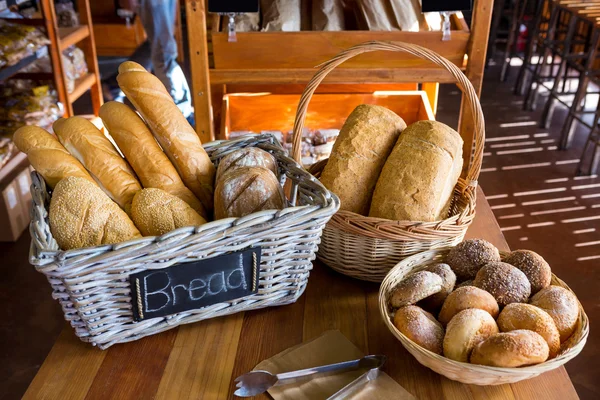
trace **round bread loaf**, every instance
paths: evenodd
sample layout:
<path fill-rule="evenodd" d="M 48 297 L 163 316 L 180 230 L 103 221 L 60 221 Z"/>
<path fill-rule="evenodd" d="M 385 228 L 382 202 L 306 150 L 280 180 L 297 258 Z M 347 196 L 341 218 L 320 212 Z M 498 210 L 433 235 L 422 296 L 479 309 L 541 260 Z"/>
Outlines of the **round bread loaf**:
<path fill-rule="evenodd" d="M 511 303 L 520 302 L 527 302 L 531 292 L 531 286 L 525 274 L 518 269 L 509 264 L 502 262 L 493 262 L 487 264 L 479 270 L 472 284 L 492 294 L 500 306 L 504 306 Z"/>
<path fill-rule="evenodd" d="M 390 302 L 393 308 L 401 307 L 415 303 L 425 298 L 441 291 L 443 286 L 443 281 L 441 277 L 433 272 L 425 271 L 420 271 L 410 275 L 399 283 L 395 288 L 391 295 Z"/>
<path fill-rule="evenodd" d="M 226 173 L 242 167 L 261 167 L 269 169 L 277 176 L 278 174 L 277 163 L 274 157 L 269 153 L 257 147 L 246 147 L 234 151 L 222 158 L 217 169 L 216 179 L 217 181 Z"/>
<path fill-rule="evenodd" d="M 531 298 L 530 303 L 546 311 L 553 319 L 560 334 L 560 339 L 561 343 L 567 340 L 572 334 L 576 327 L 579 314 L 579 303 L 576 296 L 570 291 L 564 288 L 558 286 L 552 285 L 540 291 Z"/>
<path fill-rule="evenodd" d="M 547 360 L 549 355 L 549 350 L 548 345 L 542 336 L 535 332 L 528 330 L 517 330 L 505 333 L 498 333 L 481 342 L 474 348 L 470 358 L 470 363 L 498 367 L 518 367 L 532 365 L 541 363 Z"/>
<path fill-rule="evenodd" d="M 273 172 L 265 168 L 259 167 L 240 167 L 222 175 L 216 185 L 214 202 L 216 219 L 231 217 L 242 217 L 255 212 L 272 209 L 280 209 L 284 208 L 285 202 L 283 191 L 276 177 Z"/>
<path fill-rule="evenodd" d="M 485 311 L 490 314 L 491 317 L 496 318 L 499 312 L 499 307 L 496 301 L 492 295 L 486 291 L 473 286 L 466 286 L 458 288 L 448 295 L 437 318 L 445 327 L 455 315 L 464 310 L 469 309 L 479 309 Z"/>
<path fill-rule="evenodd" d="M 531 285 L 531 294 L 535 294 L 542 289 L 549 286 L 551 282 L 552 273 L 549 264 L 538 254 L 529 250 L 515 250 L 509 254 L 504 261 L 505 262 L 521 270 L 527 277 Z"/>
<path fill-rule="evenodd" d="M 479 343 L 494 334 L 498 333 L 498 328 L 495 321 L 487 312 L 477 309 L 467 309 L 456 314 L 448 324 L 443 343 L 444 356 L 453 360 L 463 362 L 468 362 L 470 354 L 474 347 Z"/>
<path fill-rule="evenodd" d="M 431 265 L 423 270 L 438 274 L 442 279 L 442 288 L 439 292 L 428 297 L 422 300 L 423 307 L 427 309 L 436 310 L 442 306 L 447 297 L 452 291 L 456 282 L 456 276 L 448 264 L 441 263 L 439 264 Z"/>
<path fill-rule="evenodd" d="M 503 332 L 507 332 L 522 329 L 531 330 L 541 335 L 547 341 L 549 348 L 549 357 L 554 358 L 560 350 L 560 335 L 558 330 L 554 321 L 548 313 L 542 309 L 529 304 L 519 303 L 513 303 L 506 306 L 499 315 L 497 322 L 499 329 Z"/>
<path fill-rule="evenodd" d="M 474 279 L 479 269 L 486 264 L 492 262 L 500 261 L 500 255 L 497 248 L 490 243 L 482 239 L 470 239 L 462 242 L 450 250 L 445 260 L 456 274 L 458 281 Z"/>
<path fill-rule="evenodd" d="M 440 323 L 436 321 L 433 315 L 417 306 L 410 305 L 401 308 L 396 311 L 394 318 L 394 323 L 395 327 L 412 341 L 424 348 L 438 354 L 442 354 L 444 335 L 444 330 Z"/>
<path fill-rule="evenodd" d="M 144 236 L 159 236 L 178 228 L 189 226 L 197 226 L 206 223 L 206 220 L 202 217 L 183 200 L 160 189 L 154 188 L 148 188 L 142 190 L 135 194 L 132 203 L 131 212 L 133 221 Z"/>

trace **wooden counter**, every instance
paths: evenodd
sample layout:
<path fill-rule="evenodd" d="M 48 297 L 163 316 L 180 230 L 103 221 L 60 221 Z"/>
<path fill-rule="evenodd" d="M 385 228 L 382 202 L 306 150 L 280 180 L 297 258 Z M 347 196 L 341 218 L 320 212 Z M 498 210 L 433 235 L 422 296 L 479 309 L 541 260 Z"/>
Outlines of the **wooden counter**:
<path fill-rule="evenodd" d="M 130 343 L 116 345 L 103 352 L 78 340 L 69 326 L 66 326 L 25 394 L 24 399 L 178 399 L 218 399 L 233 398 L 234 378 L 252 369 L 257 363 L 301 342 L 314 338 L 331 329 L 338 329 L 366 353 L 385 354 L 388 358 L 384 370 L 405 388 L 419 399 L 572 399 L 578 397 L 564 367 L 530 380 L 511 385 L 487 386 L 464 385 L 444 378 L 419 364 L 389 332 L 380 318 L 378 307 L 378 285 L 359 281 L 338 274 L 316 261 L 305 294 L 293 305 L 263 309 L 200 322 L 184 326 Z M 508 247 L 483 194 L 479 190 L 476 219 L 466 236 L 484 238 L 505 251 Z"/>

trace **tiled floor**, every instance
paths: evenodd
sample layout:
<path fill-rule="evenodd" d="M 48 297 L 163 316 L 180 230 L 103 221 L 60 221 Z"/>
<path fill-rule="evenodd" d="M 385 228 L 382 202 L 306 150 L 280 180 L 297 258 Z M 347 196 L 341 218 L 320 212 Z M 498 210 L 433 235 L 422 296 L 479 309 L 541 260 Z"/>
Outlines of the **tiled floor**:
<path fill-rule="evenodd" d="M 549 261 L 555 273 L 565 280 L 578 294 L 590 318 L 592 334 L 582 354 L 566 366 L 581 399 L 600 399 L 600 382 L 596 381 L 600 373 L 600 338 L 594 338 L 594 328 L 600 321 L 600 302 L 596 293 L 600 278 L 600 178 L 574 178 L 575 162 L 582 148 L 580 139 L 570 151 L 554 151 L 564 113 L 556 111 L 554 126 L 548 130 L 540 129 L 537 124 L 540 112 L 525 112 L 521 110 L 522 99 L 513 95 L 510 83 L 498 84 L 498 69 L 490 68 L 486 73 L 482 104 L 486 118 L 487 134 L 486 154 L 480 181 L 511 247 L 531 249 L 540 253 Z M 0 244 L 0 266 L 3 270 L 3 278 L 0 282 L 0 399 L 19 399 L 42 362 L 63 325 L 59 306 L 51 299 L 49 286 L 42 275 L 37 273 L 27 262 L 29 239 L 26 233 L 16 244 Z M 453 86 L 442 87 L 438 119 L 456 127 L 459 94 Z"/>

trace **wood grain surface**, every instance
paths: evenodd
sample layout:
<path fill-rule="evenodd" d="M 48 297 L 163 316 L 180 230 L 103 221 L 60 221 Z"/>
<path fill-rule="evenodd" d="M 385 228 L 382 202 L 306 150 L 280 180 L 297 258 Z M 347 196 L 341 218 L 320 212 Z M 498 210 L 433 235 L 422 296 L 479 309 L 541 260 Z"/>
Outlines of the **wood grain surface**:
<path fill-rule="evenodd" d="M 576 399 L 577 395 L 566 372 L 562 367 L 530 380 L 511 385 L 491 386 L 464 385 L 447 379 L 420 365 L 391 334 L 380 319 L 377 301 L 378 285 L 359 281 L 338 274 L 316 261 L 305 294 L 293 305 L 256 310 L 184 326 L 130 343 L 118 344 L 103 352 L 77 340 L 70 327 L 66 326 L 25 394 L 24 399 L 68 399 L 99 398 L 218 399 L 233 398 L 233 378 L 250 370 L 261 361 L 302 342 L 314 338 L 331 329 L 338 329 L 365 353 L 384 353 L 389 358 L 384 370 L 412 394 L 421 399 Z M 483 194 L 479 191 L 476 217 L 466 237 L 484 238 L 505 251 L 508 247 Z M 256 398 L 265 399 L 269 398 L 263 395 Z"/>

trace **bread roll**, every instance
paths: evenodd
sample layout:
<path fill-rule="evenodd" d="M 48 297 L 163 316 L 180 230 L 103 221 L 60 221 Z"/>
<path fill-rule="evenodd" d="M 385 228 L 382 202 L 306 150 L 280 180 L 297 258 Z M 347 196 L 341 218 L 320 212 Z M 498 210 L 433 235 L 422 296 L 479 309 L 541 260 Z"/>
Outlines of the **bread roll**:
<path fill-rule="evenodd" d="M 215 190 L 215 218 L 218 219 L 230 217 L 241 217 L 258 211 L 272 209 L 282 209 L 285 204 L 285 200 L 283 191 L 275 175 L 270 170 L 260 167 L 241 167 L 223 175 L 217 183 Z"/>
<path fill-rule="evenodd" d="M 126 213 L 114 202 L 95 184 L 84 178 L 78 177 L 66 177 L 56 185 L 52 195 L 49 211 L 49 222 L 51 233 L 62 250 L 67 250 L 92 246 L 118 243 L 132 239 L 141 237 L 140 233 Z"/>
<path fill-rule="evenodd" d="M 420 271 L 410 275 L 401 281 L 394 289 L 390 298 L 390 303 L 394 308 L 401 307 L 412 304 L 441 291 L 443 286 L 443 279 L 438 275 L 428 271 Z"/>
<path fill-rule="evenodd" d="M 472 349 L 479 343 L 494 334 L 498 333 L 498 328 L 494 320 L 489 313 L 479 309 L 466 309 L 455 315 L 448 324 L 446 328 L 446 332 L 443 343 L 443 348 L 444 356 L 453 360 L 463 362 L 468 362 Z"/>
<path fill-rule="evenodd" d="M 13 136 L 13 140 L 17 148 L 27 155 L 28 159 L 31 164 L 44 179 L 50 188 L 54 188 L 59 181 L 66 177 L 71 176 L 82 177 L 94 183 L 93 179 L 78 160 L 71 155 L 60 143 L 57 138 L 38 126 L 23 126 L 16 131 Z"/>
<path fill-rule="evenodd" d="M 203 205 L 209 215 L 213 208 L 213 192 L 215 169 L 208 155 L 202 146 L 197 134 L 180 111 L 159 79 L 145 70 L 141 65 L 130 61 L 126 61 L 120 65 L 117 80 L 121 89 L 143 117 L 155 137 L 175 167 L 186 186 L 193 192 Z"/>
<path fill-rule="evenodd" d="M 278 174 L 278 169 L 276 160 L 271 154 L 259 148 L 253 147 L 246 147 L 232 152 L 221 159 L 217 169 L 216 180 L 219 181 L 224 174 L 230 171 L 243 167 L 261 167 L 269 169 L 277 176 Z"/>
<path fill-rule="evenodd" d="M 448 295 L 440 311 L 438 319 L 445 327 L 455 315 L 466 309 L 480 309 L 489 313 L 494 318 L 498 317 L 499 309 L 498 304 L 492 295 L 484 290 L 473 286 L 466 286 L 458 288 Z"/>
<path fill-rule="evenodd" d="M 132 204 L 131 213 L 133 221 L 144 236 L 159 236 L 178 228 L 189 226 L 197 226 L 206 223 L 206 220 L 195 211 L 185 202 L 179 198 L 168 193 L 160 189 L 152 188 L 148 188 L 140 191 L 135 195 Z"/>
<path fill-rule="evenodd" d="M 481 342 L 474 348 L 470 358 L 470 363 L 498 367 L 520 367 L 542 363 L 548 359 L 549 349 L 547 344 L 543 337 L 533 331 L 527 330 L 517 330 L 509 332 L 496 334 Z"/>
<path fill-rule="evenodd" d="M 500 314 L 497 320 L 499 329 L 503 332 L 507 332 L 522 329 L 531 330 L 541 335 L 546 341 L 549 347 L 549 357 L 554 358 L 560 350 L 560 335 L 558 330 L 554 321 L 548 313 L 540 308 L 529 304 L 519 303 L 513 303 L 506 306 Z"/>
<path fill-rule="evenodd" d="M 478 287 L 490 293 L 496 300 L 501 307 L 516 302 L 527 302 L 531 292 L 531 286 L 525 274 L 513 266 L 503 262 L 493 262 L 487 264 L 479 270 L 473 282 L 474 286 Z"/>
<path fill-rule="evenodd" d="M 341 204 L 340 209 L 364 215 L 368 215 L 373 190 L 383 167 L 400 134 L 406 127 L 404 120 L 390 110 L 380 106 L 363 104 L 356 107 L 346 120 L 334 145 L 329 160 L 322 173 L 320 179 L 324 186 L 339 197 Z"/>
<path fill-rule="evenodd" d="M 460 243 L 449 251 L 445 261 L 448 263 L 455 273 L 459 281 L 474 279 L 479 269 L 487 263 L 501 261 L 498 249 L 490 243 L 482 239 L 470 239 Z"/>
<path fill-rule="evenodd" d="M 377 181 L 370 208 L 369 216 L 397 220 L 422 221 L 430 222 L 447 219 L 454 191 L 462 169 L 462 152 L 463 140 L 457 132 L 444 124 L 434 121 L 418 121 L 405 129 L 393 149 L 385 164 Z"/>
<path fill-rule="evenodd" d="M 67 119 L 63 118 L 56 121 L 53 125 L 54 130 L 60 141 L 71 154 L 81 162 L 104 191 L 123 209 L 129 214 L 132 199 L 136 192 L 142 189 L 134 172 L 109 140 L 98 128 L 85 118 L 75 116 Z"/>
<path fill-rule="evenodd" d="M 432 272 L 438 275 L 442 278 L 442 289 L 437 293 L 426 298 L 421 301 L 423 307 L 427 309 L 438 310 L 443 304 L 448 295 L 453 291 L 456 281 L 456 276 L 448 264 L 440 263 L 438 264 L 432 265 L 424 269 L 426 271 Z"/>
<path fill-rule="evenodd" d="M 549 264 L 538 254 L 529 250 L 517 250 L 510 253 L 504 261 L 505 262 L 512 265 L 522 271 L 527 277 L 531 285 L 531 293 L 534 294 L 544 288 L 550 286 L 552 274 Z"/>
<path fill-rule="evenodd" d="M 564 288 L 558 286 L 552 285 L 540 291 L 531 298 L 530 303 L 546 311 L 553 319 L 560 334 L 561 343 L 567 340 L 573 333 L 577 325 L 579 314 L 579 302 L 576 296 L 570 291 Z"/>
<path fill-rule="evenodd" d="M 133 110 L 123 103 L 111 101 L 104 104 L 100 109 L 99 114 L 104 124 L 138 177 L 144 188 L 158 188 L 178 197 L 184 201 L 203 217 L 207 216 L 202 204 L 189 189 L 185 186 L 180 177 L 168 158 L 163 152 L 145 123 Z"/>
<path fill-rule="evenodd" d="M 394 316 L 394 324 L 397 329 L 415 343 L 424 348 L 437 354 L 442 354 L 444 334 L 444 329 L 435 319 L 433 315 L 417 306 L 408 305 L 397 310 Z"/>

